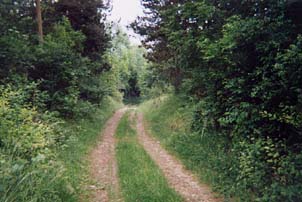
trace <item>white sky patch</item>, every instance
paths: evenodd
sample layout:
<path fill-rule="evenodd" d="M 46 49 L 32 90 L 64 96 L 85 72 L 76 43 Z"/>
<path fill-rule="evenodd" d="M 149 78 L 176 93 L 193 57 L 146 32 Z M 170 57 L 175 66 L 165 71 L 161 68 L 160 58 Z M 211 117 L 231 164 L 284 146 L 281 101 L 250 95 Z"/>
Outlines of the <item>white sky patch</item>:
<path fill-rule="evenodd" d="M 108 18 L 109 21 L 112 21 L 120 24 L 124 30 L 130 37 L 131 41 L 137 44 L 140 41 L 139 36 L 136 35 L 131 28 L 127 30 L 127 26 L 129 26 L 137 17 L 138 16 L 142 16 L 143 14 L 143 9 L 141 5 L 140 0 L 113 0 L 112 5 L 113 3 L 113 9 L 110 15 Z"/>

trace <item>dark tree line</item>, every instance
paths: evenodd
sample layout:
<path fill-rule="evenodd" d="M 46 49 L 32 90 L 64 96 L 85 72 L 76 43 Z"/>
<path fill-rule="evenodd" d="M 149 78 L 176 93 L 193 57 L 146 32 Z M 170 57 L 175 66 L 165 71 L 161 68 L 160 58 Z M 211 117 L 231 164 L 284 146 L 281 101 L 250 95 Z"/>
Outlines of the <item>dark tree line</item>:
<path fill-rule="evenodd" d="M 174 85 L 178 92 L 183 91 L 197 103 L 196 113 L 194 119 L 194 129 L 198 131 L 215 131 L 226 139 L 223 148 L 235 158 L 233 163 L 224 162 L 225 169 L 213 166 L 214 170 L 221 174 L 222 179 L 231 179 L 228 194 L 235 190 L 249 190 L 259 201 L 300 201 L 302 158 L 301 150 L 302 140 L 302 69 L 301 44 L 302 40 L 301 1 L 269 0 L 265 1 L 235 0 L 189 0 L 142 0 L 146 15 L 137 19 L 132 25 L 137 32 L 145 37 L 143 44 L 149 51 L 147 58 L 154 62 L 153 72 Z"/>
<path fill-rule="evenodd" d="M 38 32 L 37 19 L 39 19 L 38 13 L 36 9 L 36 1 L 32 0 L 24 0 L 6 1 L 0 3 L 0 38 L 1 53 L 0 60 L 1 64 L 0 71 L 0 82 L 3 84 L 10 82 L 15 83 L 20 83 L 20 76 L 24 82 L 37 82 L 38 89 L 44 92 L 47 97 L 44 104 L 49 109 L 58 111 L 68 116 L 72 116 L 77 110 L 75 106 L 79 103 L 85 103 L 88 105 L 98 104 L 106 94 L 103 85 L 100 80 L 101 75 L 110 69 L 104 57 L 105 53 L 109 46 L 110 42 L 110 37 L 105 25 L 105 14 L 107 7 L 102 0 L 78 1 L 63 1 L 65 0 L 55 1 L 49 0 L 41 1 L 41 6 L 43 22 L 44 39 L 44 43 L 38 45 Z"/>
<path fill-rule="evenodd" d="M 110 114 L 113 103 L 118 95 L 117 80 L 111 68 L 107 63 L 106 52 L 110 44 L 110 35 L 105 25 L 105 15 L 108 7 L 100 0 L 0 0 L 0 7 L 0 166 L 0 201 L 15 202 L 41 201 L 46 202 L 63 202 L 79 201 L 82 188 L 79 182 L 82 174 L 79 167 L 81 157 L 76 154 L 83 140 L 93 138 L 89 135 L 95 135 L 93 130 L 87 132 L 85 128 L 90 129 L 87 120 L 95 117 L 97 112 L 98 121 L 102 122 L 106 113 Z M 67 155 L 72 152 L 73 157 Z M 74 158 L 79 159 L 76 164 Z M 110 96 L 115 98 L 106 99 Z"/>

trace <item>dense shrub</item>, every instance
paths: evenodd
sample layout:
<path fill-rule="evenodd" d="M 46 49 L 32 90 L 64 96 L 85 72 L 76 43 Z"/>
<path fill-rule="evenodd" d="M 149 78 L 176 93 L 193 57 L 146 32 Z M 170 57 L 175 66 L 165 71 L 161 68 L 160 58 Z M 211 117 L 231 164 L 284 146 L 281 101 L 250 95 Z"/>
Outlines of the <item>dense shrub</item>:
<path fill-rule="evenodd" d="M 45 40 L 43 44 L 37 45 L 30 43 L 28 36 L 20 33 L 16 30 L 12 29 L 9 34 L 0 36 L 0 60 L 1 64 L 0 71 L 0 81 L 2 84 L 9 83 L 19 86 L 26 86 L 28 82 L 36 82 L 38 90 L 44 94 L 44 103 L 45 109 L 58 112 L 63 117 L 73 118 L 79 115 L 83 115 L 77 107 L 86 103 L 85 109 L 92 108 L 98 105 L 106 95 L 110 95 L 112 91 L 116 88 L 115 80 L 107 83 L 106 75 L 110 76 L 113 72 L 108 73 L 98 70 L 105 65 L 100 61 L 96 62 L 86 57 L 83 57 L 80 52 L 83 48 L 83 43 L 86 37 L 80 32 L 74 31 L 66 18 L 61 22 L 53 26 L 52 32 L 45 36 Z"/>
<path fill-rule="evenodd" d="M 224 194 L 226 201 L 242 201 L 246 202 L 263 201 L 300 201 L 301 197 L 300 192 L 302 183 L 301 180 L 301 155 L 288 150 L 288 148 L 282 140 L 277 141 L 267 138 L 249 138 L 231 139 L 217 131 L 204 127 L 199 130 L 193 128 L 201 125 L 194 120 L 194 113 L 196 116 L 196 109 L 200 108 L 196 103 L 188 100 L 179 96 L 162 97 L 146 102 L 142 107 L 150 126 L 152 133 L 157 136 L 168 149 L 179 156 L 188 168 L 192 169 L 205 182 L 211 184 L 214 190 Z M 204 117 L 202 125 L 206 125 L 210 123 Z"/>
<path fill-rule="evenodd" d="M 110 80 L 115 74 L 107 64 L 104 54 L 109 44 L 109 38 L 103 22 L 103 11 L 105 7 L 102 0 L 92 1 L 83 5 L 76 1 L 69 7 L 71 1 L 41 1 L 44 33 L 44 41 L 39 43 L 36 31 L 36 8 L 32 0 L 18 0 L 8 1 L 0 1 L 0 143 L 0 201 L 12 202 L 45 201 L 76 201 L 80 197 L 75 192 L 75 187 L 79 187 L 83 168 L 81 159 L 88 149 L 88 144 L 84 140 L 94 141 L 101 127 L 100 123 L 93 122 L 95 130 L 89 129 L 91 120 L 85 121 L 90 116 L 96 117 L 95 110 L 106 102 L 105 97 L 117 95 L 116 80 Z M 107 115 L 96 120 L 104 122 L 112 112 L 113 106 L 109 105 L 97 115 Z M 69 147 L 73 158 L 62 158 L 61 153 Z M 75 136 L 76 132 L 80 141 L 73 145 L 69 144 Z M 74 174 L 73 165 L 74 160 L 78 162 L 77 167 L 78 172 Z M 79 119 L 87 125 L 82 130 Z M 89 9 L 87 13 L 82 13 L 83 9 Z M 76 122 L 72 127 L 70 122 Z M 64 162 L 60 162 L 61 158 Z"/>
<path fill-rule="evenodd" d="M 25 100 L 21 91 L 13 91 L 8 88 L 0 87 L 0 94 L 0 158 L 0 201 L 25 201 L 62 201 L 62 195 L 69 194 L 66 188 L 63 175 L 64 169 L 63 164 L 56 160 L 56 156 L 54 152 L 57 137 L 61 135 L 57 129 L 56 123 L 50 115 L 44 114 L 40 114 L 35 108 L 29 107 L 26 103 L 14 102 L 17 100 Z"/>
<path fill-rule="evenodd" d="M 18 72 L 19 74 L 23 74 L 27 72 L 29 68 L 33 68 L 32 67 L 30 62 L 33 57 L 30 43 L 28 41 L 28 37 L 29 36 L 20 34 L 17 30 L 11 29 L 7 35 L 0 35 L 0 63 L 1 61 L 0 74 L 1 81 L 2 85 L 5 81 L 2 79 L 8 79 L 8 77 L 11 73 L 15 73 Z"/>
<path fill-rule="evenodd" d="M 158 73 L 166 76 L 166 80 L 173 84 L 177 90 L 184 90 L 189 98 L 195 101 L 197 107 L 194 117 L 194 131 L 199 134 L 222 136 L 224 140 L 221 149 L 225 149 L 227 153 L 231 153 L 235 163 L 231 165 L 226 164 L 227 169 L 223 170 L 215 166 L 211 167 L 223 176 L 221 184 L 227 179 L 232 182 L 225 185 L 236 194 L 236 190 L 244 190 L 252 195 L 251 200 L 260 201 L 300 201 L 302 195 L 298 193 L 301 188 L 301 181 L 298 179 L 301 173 L 302 124 L 301 101 L 302 90 L 301 51 L 301 24 L 298 12 L 292 12 L 291 2 L 282 0 L 254 1 L 235 1 L 231 0 L 203 1 L 175 1 L 169 0 L 161 2 L 143 0 L 145 6 L 150 12 L 147 17 L 139 19 L 134 25 L 137 31 L 145 36 L 144 44 L 149 50 L 148 58 L 158 63 Z M 203 148 L 205 139 L 199 139 L 199 145 Z M 296 11 L 301 12 L 301 4 L 297 3 Z M 287 169 L 284 165 L 290 167 L 291 171 Z M 248 200 L 244 197 L 242 201 Z"/>

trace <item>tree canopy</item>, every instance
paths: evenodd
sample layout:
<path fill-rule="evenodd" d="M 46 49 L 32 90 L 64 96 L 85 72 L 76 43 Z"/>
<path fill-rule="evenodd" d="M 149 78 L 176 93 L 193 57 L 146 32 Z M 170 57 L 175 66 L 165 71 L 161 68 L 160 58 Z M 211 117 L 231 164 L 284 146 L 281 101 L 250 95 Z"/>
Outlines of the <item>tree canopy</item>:
<path fill-rule="evenodd" d="M 214 130 L 221 134 L 229 139 L 228 145 L 236 154 L 236 163 L 228 168 L 237 172 L 233 182 L 254 192 L 260 201 L 297 201 L 301 199 L 298 191 L 301 187 L 298 171 L 300 167 L 302 137 L 301 88 L 301 19 L 298 14 L 300 1 L 290 2 L 279 0 L 258 1 L 218 0 L 213 1 L 203 0 L 190 1 L 184 0 L 142 0 L 146 16 L 138 18 L 132 25 L 137 32 L 145 37 L 143 44 L 149 50 L 147 58 L 156 63 L 156 72 L 161 75 L 176 88 L 177 92 L 183 92 L 198 103 L 196 111 L 194 128 L 198 131 Z M 282 167 L 289 164 L 294 171 L 291 175 Z M 249 171 L 249 167 L 253 167 L 254 171 Z"/>

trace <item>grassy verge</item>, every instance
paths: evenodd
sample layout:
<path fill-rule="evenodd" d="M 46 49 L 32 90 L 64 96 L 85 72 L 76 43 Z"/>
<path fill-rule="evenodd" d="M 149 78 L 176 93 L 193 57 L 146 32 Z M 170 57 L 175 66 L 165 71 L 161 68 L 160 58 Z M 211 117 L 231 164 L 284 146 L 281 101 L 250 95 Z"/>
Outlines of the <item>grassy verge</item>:
<path fill-rule="evenodd" d="M 116 135 L 118 139 L 117 150 L 117 158 L 119 170 L 119 174 L 122 191 L 125 201 L 126 202 L 142 201 L 147 202 L 178 202 L 182 201 L 179 195 L 173 190 L 168 186 L 167 182 L 159 168 L 158 168 L 145 151 L 141 145 L 139 145 L 136 135 L 136 131 L 130 126 L 131 123 L 129 122 L 128 115 L 125 115 L 122 119 L 118 127 Z"/>
<path fill-rule="evenodd" d="M 64 128 L 68 131 L 70 135 L 68 138 L 65 149 L 59 152 L 60 159 L 64 162 L 66 169 L 65 173 L 68 183 L 68 188 L 71 193 L 73 193 L 74 198 L 65 199 L 65 202 L 69 202 L 80 201 L 80 197 L 82 196 L 81 202 L 85 201 L 86 196 L 90 193 L 85 189 L 90 180 L 88 170 L 88 162 L 86 158 L 85 158 L 90 150 L 96 143 L 102 129 L 107 120 L 111 117 L 113 113 L 120 105 L 120 104 L 111 99 L 107 99 L 103 104 L 101 108 L 97 109 L 94 115 L 93 115 L 88 119 L 83 119 L 67 123 Z"/>
<path fill-rule="evenodd" d="M 231 152 L 225 150 L 227 142 L 222 136 L 211 134 L 210 135 L 208 130 L 205 135 L 191 131 L 191 128 L 193 123 L 194 113 L 194 106 L 183 99 L 176 96 L 167 96 L 152 100 L 143 103 L 139 109 L 143 112 L 151 134 L 161 141 L 162 145 L 171 153 L 175 155 L 184 163 L 187 168 L 191 170 L 199 177 L 202 182 L 210 185 L 217 191 L 225 195 L 226 197 L 226 201 L 234 195 L 242 195 L 244 191 L 233 188 L 234 186 L 234 175 L 232 171 L 227 169 L 229 164 L 232 164 L 233 160 Z"/>

